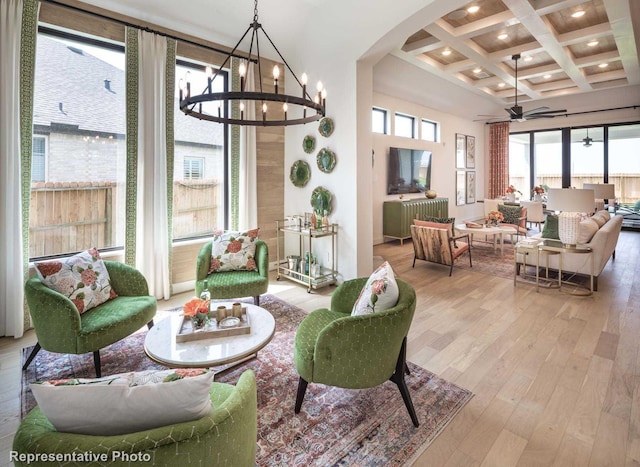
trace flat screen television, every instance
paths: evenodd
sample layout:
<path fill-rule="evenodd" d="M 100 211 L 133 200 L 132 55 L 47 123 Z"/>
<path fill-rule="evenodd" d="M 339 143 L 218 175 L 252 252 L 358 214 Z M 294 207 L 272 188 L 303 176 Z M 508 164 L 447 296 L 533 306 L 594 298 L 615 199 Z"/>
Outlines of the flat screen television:
<path fill-rule="evenodd" d="M 431 151 L 390 147 L 389 151 L 387 177 L 387 194 L 391 195 L 396 194 L 417 193 L 424 192 L 430 189 L 431 173 L 431 165 L 432 155 Z"/>

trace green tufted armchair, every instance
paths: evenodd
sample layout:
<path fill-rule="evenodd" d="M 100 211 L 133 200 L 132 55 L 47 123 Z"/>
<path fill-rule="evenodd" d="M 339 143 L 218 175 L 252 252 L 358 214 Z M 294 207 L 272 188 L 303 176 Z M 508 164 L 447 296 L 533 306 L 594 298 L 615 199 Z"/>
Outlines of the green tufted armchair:
<path fill-rule="evenodd" d="M 267 292 L 269 281 L 268 275 L 269 267 L 269 258 L 267 245 L 263 240 L 256 240 L 255 260 L 257 267 L 257 271 L 238 271 L 216 272 L 209 274 L 210 263 L 212 248 L 212 240 L 202 246 L 197 259 L 196 274 L 196 296 L 200 296 L 204 286 L 204 281 L 207 280 L 208 288 L 213 299 L 226 299 L 253 296 L 255 305 L 259 305 L 259 296 Z"/>
<path fill-rule="evenodd" d="M 142 274 L 134 268 L 123 263 L 111 261 L 104 261 L 110 277 L 112 286 L 118 297 L 80 314 L 74 304 L 65 296 L 45 286 L 37 276 L 29 279 L 25 285 L 25 293 L 38 341 L 23 367 L 23 371 L 27 368 L 41 348 L 51 352 L 74 354 L 93 352 L 95 368 L 97 377 L 101 377 L 100 358 L 99 350 L 120 340 L 136 331 L 146 324 L 152 328 L 157 306 L 156 298 L 149 295 L 147 281 Z"/>
<path fill-rule="evenodd" d="M 406 339 L 416 306 L 416 295 L 411 285 L 397 278 L 399 297 L 396 306 L 387 310 L 366 315 L 354 316 L 350 315 L 353 306 L 368 278 L 358 278 L 344 283 L 336 289 L 331 300 L 331 309 L 317 309 L 304 318 L 296 333 L 294 347 L 294 358 L 296 369 L 300 375 L 295 410 L 299 414 L 308 383 L 312 382 L 352 389 L 370 388 L 390 380 L 397 384 L 414 425 L 420 426 L 404 378 L 404 373 L 409 371 L 406 365 Z"/>
<path fill-rule="evenodd" d="M 158 467 L 181 467 L 193 465 L 200 466 L 255 466 L 257 427 L 257 399 L 255 375 L 250 369 L 240 376 L 236 386 L 213 382 L 210 393 L 213 406 L 210 414 L 198 420 L 117 436 L 94 436 L 57 432 L 37 406 L 23 420 L 14 437 L 13 450 L 20 454 L 54 454 L 75 453 L 79 455 L 90 452 L 94 456 L 107 456 L 107 462 L 81 462 L 64 464 L 87 467 L 111 466 L 152 465 Z M 54 465 L 54 463 L 38 461 L 30 463 L 15 461 L 17 467 L 27 466 L 42 467 Z M 147 461 L 125 461 L 127 456 L 131 459 L 137 454 L 139 459 L 150 459 Z"/>

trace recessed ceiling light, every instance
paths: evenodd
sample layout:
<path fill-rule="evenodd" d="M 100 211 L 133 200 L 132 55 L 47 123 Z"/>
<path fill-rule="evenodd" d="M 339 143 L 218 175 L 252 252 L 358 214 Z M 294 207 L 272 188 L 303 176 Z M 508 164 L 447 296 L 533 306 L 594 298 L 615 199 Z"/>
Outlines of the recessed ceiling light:
<path fill-rule="evenodd" d="M 448 56 L 452 53 L 450 49 L 446 49 L 442 51 L 442 55 L 444 56 Z"/>
<path fill-rule="evenodd" d="M 508 34 L 504 33 L 501 34 L 496 37 L 500 40 L 503 40 L 507 38 L 508 38 Z"/>
<path fill-rule="evenodd" d="M 545 79 L 550 79 L 552 75 L 551 74 L 547 74 L 542 77 Z"/>
<path fill-rule="evenodd" d="M 475 12 L 479 11 L 480 7 L 476 5 L 475 5 L 468 8 L 467 9 L 468 12 L 471 13 L 477 13 Z"/>
<path fill-rule="evenodd" d="M 473 68 L 473 73 L 475 73 L 476 74 L 481 72 L 483 70 L 479 67 L 478 67 L 474 69 Z"/>
<path fill-rule="evenodd" d="M 452 20 L 459 20 L 465 18 L 468 14 L 466 10 L 455 10 L 447 15 L 448 18 Z"/>
<path fill-rule="evenodd" d="M 571 17 L 576 18 L 582 17 L 585 13 L 582 9 L 571 14 Z"/>
<path fill-rule="evenodd" d="M 608 65 L 608 63 L 602 63 L 597 66 L 600 68 L 606 68 Z"/>
<path fill-rule="evenodd" d="M 599 41 L 597 40 L 593 40 L 589 42 L 588 41 L 587 46 L 592 47 L 593 47 L 599 44 Z"/>
<path fill-rule="evenodd" d="M 525 56 L 523 59 L 523 61 L 528 62 L 532 60 L 534 58 L 531 56 Z"/>
<path fill-rule="evenodd" d="M 503 82 L 502 82 L 498 84 L 498 87 L 502 88 L 505 87 L 505 83 Z"/>

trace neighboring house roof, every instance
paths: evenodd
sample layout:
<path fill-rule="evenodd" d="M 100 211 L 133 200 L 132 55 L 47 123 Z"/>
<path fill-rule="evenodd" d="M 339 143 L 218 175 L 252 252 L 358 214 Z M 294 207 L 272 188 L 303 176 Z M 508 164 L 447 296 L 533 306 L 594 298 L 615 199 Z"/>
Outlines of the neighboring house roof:
<path fill-rule="evenodd" d="M 34 106 L 34 125 L 50 126 L 54 124 L 67 125 L 72 132 L 75 126 L 80 130 L 119 134 L 125 134 L 126 120 L 125 72 L 114 66 L 86 52 L 46 36 L 38 35 L 36 63 Z M 175 140 L 206 144 L 223 145 L 223 125 L 185 116 L 178 108 L 178 102 L 175 98 Z"/>

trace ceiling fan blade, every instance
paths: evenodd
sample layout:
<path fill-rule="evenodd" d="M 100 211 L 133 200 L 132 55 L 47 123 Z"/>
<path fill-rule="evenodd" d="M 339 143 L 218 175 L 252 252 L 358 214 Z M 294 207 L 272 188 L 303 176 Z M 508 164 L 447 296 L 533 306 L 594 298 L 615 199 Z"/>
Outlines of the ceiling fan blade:
<path fill-rule="evenodd" d="M 546 118 L 554 118 L 559 116 L 561 115 L 545 114 L 532 114 L 534 115 L 529 115 L 524 118 L 527 120 L 537 119 Z"/>
<path fill-rule="evenodd" d="M 540 113 L 540 112 L 549 110 L 549 107 L 544 106 L 534 109 L 533 109 L 523 112 L 523 115 L 526 116 L 530 114 L 536 113 Z"/>
<path fill-rule="evenodd" d="M 517 118 L 519 115 L 511 108 L 505 108 L 505 109 L 509 114 L 511 118 Z"/>
<path fill-rule="evenodd" d="M 560 114 L 565 113 L 568 111 L 565 109 L 561 109 L 557 110 L 551 110 L 535 112 L 528 112 L 529 115 L 533 114 L 537 115 L 552 114 Z"/>

